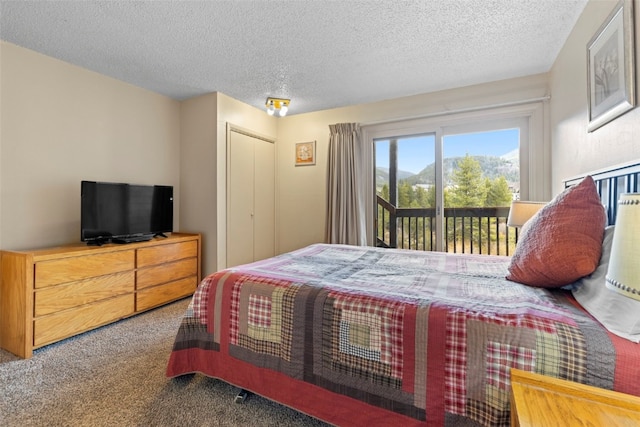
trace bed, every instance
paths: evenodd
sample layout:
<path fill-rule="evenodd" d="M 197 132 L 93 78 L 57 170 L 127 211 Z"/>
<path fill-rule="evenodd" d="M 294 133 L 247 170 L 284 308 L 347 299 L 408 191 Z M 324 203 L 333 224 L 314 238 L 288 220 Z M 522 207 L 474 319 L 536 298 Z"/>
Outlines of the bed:
<path fill-rule="evenodd" d="M 222 380 L 335 425 L 395 425 L 500 426 L 509 424 L 510 368 L 517 368 L 640 396 L 640 345 L 607 329 L 576 299 L 577 289 L 594 285 L 605 266 L 607 236 L 613 232 L 602 223 L 593 272 L 564 286 L 535 286 L 514 281 L 518 250 L 512 257 L 456 254 L 324 244 L 316 244 L 269 259 L 216 272 L 203 279 L 182 320 L 167 367 L 168 378 L 196 372 Z M 574 188 L 595 187 L 598 191 L 596 204 L 617 199 L 616 193 L 638 191 L 639 165 L 632 164 L 566 181 L 567 193 L 577 194 Z M 607 205 L 603 215 L 612 224 L 615 219 L 615 206 Z M 565 207 L 567 200 L 549 203 Z M 534 233 L 523 231 L 522 238 Z"/>

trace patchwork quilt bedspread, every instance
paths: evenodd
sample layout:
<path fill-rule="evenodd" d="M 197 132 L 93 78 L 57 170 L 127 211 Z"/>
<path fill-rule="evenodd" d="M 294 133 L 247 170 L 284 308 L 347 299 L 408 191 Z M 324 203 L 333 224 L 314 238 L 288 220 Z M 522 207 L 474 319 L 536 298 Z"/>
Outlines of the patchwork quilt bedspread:
<path fill-rule="evenodd" d="M 624 373 L 632 361 L 621 361 L 612 337 L 574 302 L 569 293 L 529 287 L 505 280 L 508 257 L 451 254 L 340 245 L 315 244 L 274 258 L 217 272 L 205 278 L 195 293 L 179 329 L 167 369 L 168 377 L 197 372 L 227 381 L 337 425 L 386 424 L 393 421 L 409 425 L 509 425 L 510 367 L 607 388 L 629 390 L 625 381 L 638 382 L 637 372 L 628 379 Z"/>

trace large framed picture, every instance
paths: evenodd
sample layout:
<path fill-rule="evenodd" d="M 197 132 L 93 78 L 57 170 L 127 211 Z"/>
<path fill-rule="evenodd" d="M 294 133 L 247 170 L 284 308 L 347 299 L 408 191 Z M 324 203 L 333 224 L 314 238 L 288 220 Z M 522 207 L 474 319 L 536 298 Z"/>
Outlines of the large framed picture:
<path fill-rule="evenodd" d="M 587 45 L 588 91 L 589 117 L 588 131 L 591 132 L 611 121 L 617 117 L 634 108 L 636 103 L 635 88 L 635 80 L 633 0 L 621 0 L 592 38 Z"/>
<path fill-rule="evenodd" d="M 311 165 L 315 165 L 316 161 L 315 149 L 316 141 L 310 142 L 303 142 L 295 144 L 295 166 Z"/>

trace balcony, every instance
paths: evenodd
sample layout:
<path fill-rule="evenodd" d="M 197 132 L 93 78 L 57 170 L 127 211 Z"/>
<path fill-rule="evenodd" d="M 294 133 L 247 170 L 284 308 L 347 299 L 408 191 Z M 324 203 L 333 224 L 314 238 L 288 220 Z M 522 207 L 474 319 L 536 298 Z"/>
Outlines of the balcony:
<path fill-rule="evenodd" d="M 444 251 L 452 253 L 483 254 L 490 255 L 510 255 L 514 252 L 518 237 L 516 228 L 510 227 L 506 224 L 510 207 L 486 207 L 476 208 L 444 208 Z M 377 211 L 376 236 L 377 246 L 384 247 L 431 251 L 436 251 L 436 208 L 397 208 L 378 195 L 377 200 Z"/>

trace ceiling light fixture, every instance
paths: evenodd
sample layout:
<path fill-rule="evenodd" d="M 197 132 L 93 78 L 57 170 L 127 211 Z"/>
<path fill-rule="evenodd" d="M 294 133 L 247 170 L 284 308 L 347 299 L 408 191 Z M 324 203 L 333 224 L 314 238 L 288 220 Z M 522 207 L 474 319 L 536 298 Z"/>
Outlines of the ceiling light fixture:
<path fill-rule="evenodd" d="M 272 98 L 268 97 L 265 105 L 267 108 L 267 113 L 270 115 L 274 115 L 277 111 L 277 115 L 281 117 L 285 116 L 287 114 L 289 105 L 290 103 L 290 99 Z"/>

